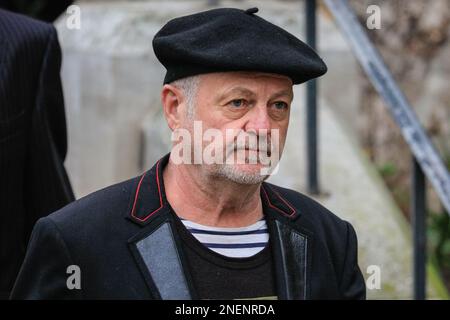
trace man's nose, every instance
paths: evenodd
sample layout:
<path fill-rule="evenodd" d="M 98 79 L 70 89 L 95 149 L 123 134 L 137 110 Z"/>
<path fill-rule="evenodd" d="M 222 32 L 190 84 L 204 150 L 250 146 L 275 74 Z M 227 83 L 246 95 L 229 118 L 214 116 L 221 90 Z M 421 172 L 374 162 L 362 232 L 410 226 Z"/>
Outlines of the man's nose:
<path fill-rule="evenodd" d="M 260 130 L 270 130 L 271 126 L 271 120 L 266 106 L 255 106 L 249 113 L 249 118 L 245 126 L 245 130 L 248 131 L 250 130 L 259 133 Z"/>

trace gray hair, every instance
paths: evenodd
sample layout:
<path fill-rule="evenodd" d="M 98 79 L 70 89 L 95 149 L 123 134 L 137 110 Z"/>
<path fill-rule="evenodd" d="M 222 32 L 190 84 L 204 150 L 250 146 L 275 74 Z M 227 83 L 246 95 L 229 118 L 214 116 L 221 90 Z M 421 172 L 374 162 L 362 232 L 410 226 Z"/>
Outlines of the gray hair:
<path fill-rule="evenodd" d="M 195 75 L 176 80 L 170 83 L 172 85 L 178 88 L 182 91 L 185 96 L 187 105 L 187 116 L 190 120 L 194 118 L 195 107 L 195 103 L 200 76 Z"/>

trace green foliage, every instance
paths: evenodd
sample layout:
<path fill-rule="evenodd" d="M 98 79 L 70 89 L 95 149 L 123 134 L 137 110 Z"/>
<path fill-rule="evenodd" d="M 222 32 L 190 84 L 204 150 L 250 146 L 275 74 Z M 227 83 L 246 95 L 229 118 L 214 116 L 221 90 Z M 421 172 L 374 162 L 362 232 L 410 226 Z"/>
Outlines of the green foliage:
<path fill-rule="evenodd" d="M 388 162 L 384 164 L 379 166 L 378 168 L 378 172 L 380 173 L 383 178 L 391 177 L 395 175 L 398 171 L 398 170 L 397 166 L 393 163 L 392 162 Z"/>
<path fill-rule="evenodd" d="M 439 213 L 435 212 L 428 212 L 428 226 L 427 230 L 428 236 L 429 242 L 428 240 L 429 249 L 431 253 L 435 258 L 437 263 L 443 274 L 444 278 L 450 278 L 450 216 L 444 211 Z"/>

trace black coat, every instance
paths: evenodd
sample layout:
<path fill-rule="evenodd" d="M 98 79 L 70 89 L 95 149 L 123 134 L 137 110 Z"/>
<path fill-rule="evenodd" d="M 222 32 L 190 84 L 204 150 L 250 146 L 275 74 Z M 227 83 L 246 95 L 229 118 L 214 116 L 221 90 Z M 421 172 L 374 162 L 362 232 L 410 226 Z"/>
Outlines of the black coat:
<path fill-rule="evenodd" d="M 13 285 L 23 259 L 27 243 L 33 226 L 38 219 L 57 210 L 73 200 L 73 194 L 63 164 L 67 149 L 64 107 L 60 78 L 61 54 L 56 32 L 53 26 L 18 14 L 0 10 L 0 298 L 7 298 Z"/>
<path fill-rule="evenodd" d="M 12 299 L 186 299 L 197 297 L 189 281 L 189 271 L 181 251 L 180 239 L 174 227 L 172 210 L 166 198 L 162 176 L 162 168 L 168 163 L 168 154 L 150 170 L 141 176 L 101 190 L 70 204 L 52 215 L 39 220 L 34 229 L 25 260 L 11 295 Z M 299 193 L 264 182 L 261 191 L 264 212 L 267 222 L 272 246 L 278 298 L 283 299 L 365 299 L 365 283 L 357 263 L 357 240 L 353 227 L 347 222 L 342 220 L 313 200 Z M 81 290 L 68 290 L 66 284 L 68 276 L 67 269 L 71 264 L 79 266 L 81 273 Z"/>

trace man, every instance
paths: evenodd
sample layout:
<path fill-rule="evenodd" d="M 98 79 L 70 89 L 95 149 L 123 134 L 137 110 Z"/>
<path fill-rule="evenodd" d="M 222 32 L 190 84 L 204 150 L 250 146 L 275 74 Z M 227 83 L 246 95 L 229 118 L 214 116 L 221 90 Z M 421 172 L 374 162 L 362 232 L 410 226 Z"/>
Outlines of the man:
<path fill-rule="evenodd" d="M 7 299 L 19 271 L 32 228 L 37 220 L 68 204 L 74 197 L 63 164 L 66 155 L 67 147 L 64 105 L 59 72 L 60 72 L 61 55 L 56 32 L 52 25 L 0 9 L 0 299 Z"/>
<path fill-rule="evenodd" d="M 55 298 L 84 299 L 231 299 L 237 298 L 296 299 L 365 299 L 364 280 L 357 264 L 357 246 L 355 232 L 351 226 L 305 195 L 264 182 L 268 175 L 276 171 L 277 155 L 282 153 L 288 126 L 293 84 L 298 84 L 326 73 L 326 66 L 313 50 L 292 35 L 256 15 L 257 9 L 242 10 L 222 8 L 170 20 L 155 36 L 153 44 L 156 55 L 167 70 L 161 95 L 165 118 L 175 137 L 172 152 L 157 162 L 152 169 L 140 176 L 92 194 L 39 221 L 35 227 L 26 258 L 12 294 L 12 298 L 39 299 Z"/>

